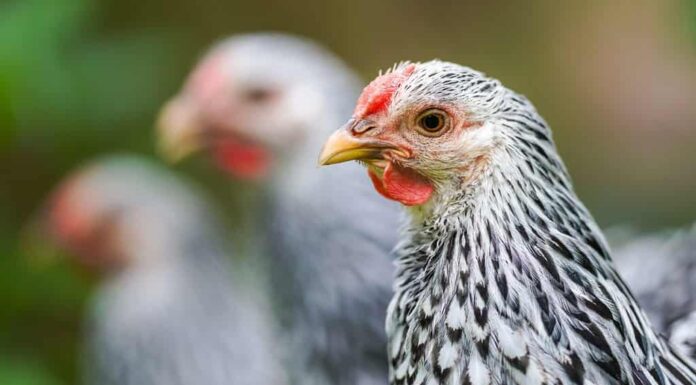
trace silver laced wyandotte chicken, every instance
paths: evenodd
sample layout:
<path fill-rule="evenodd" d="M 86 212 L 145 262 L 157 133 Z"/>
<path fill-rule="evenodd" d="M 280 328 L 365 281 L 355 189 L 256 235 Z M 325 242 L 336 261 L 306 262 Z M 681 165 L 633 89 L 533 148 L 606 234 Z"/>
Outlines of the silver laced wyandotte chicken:
<path fill-rule="evenodd" d="M 95 162 L 77 171 L 61 184 L 49 202 L 48 229 L 60 245 L 73 255 L 78 266 L 97 274 L 100 282 L 85 327 L 85 347 L 83 357 L 84 383 L 98 385 L 267 385 L 284 384 L 283 372 L 276 357 L 273 326 L 268 306 L 256 290 L 246 284 L 245 271 L 232 271 L 221 236 L 221 230 L 214 216 L 196 190 L 164 169 L 138 157 L 116 156 Z"/>
<path fill-rule="evenodd" d="M 614 267 L 603 234 L 574 192 L 570 179 L 554 145 L 547 124 L 527 99 L 503 86 L 500 82 L 464 66 L 440 61 L 404 63 L 370 83 L 359 98 L 352 119 L 328 139 L 319 159 L 323 165 L 358 159 L 365 164 L 377 192 L 408 207 L 410 223 L 398 248 L 396 291 L 388 310 L 387 327 L 391 384 L 597 384 L 696 384 L 695 366 L 658 336 Z"/>
<path fill-rule="evenodd" d="M 159 124 L 162 151 L 174 160 L 201 149 L 211 153 L 217 164 L 232 177 L 262 182 L 267 196 L 264 219 L 273 294 L 284 331 L 279 347 L 286 348 L 289 369 L 295 384 L 369 385 L 386 383 L 388 369 L 385 354 L 386 338 L 384 324 L 394 273 L 393 259 L 390 254 L 398 239 L 399 212 L 397 204 L 382 199 L 373 191 L 369 181 L 358 177 L 365 171 L 357 164 L 347 164 L 334 172 L 316 167 L 316 155 L 328 135 L 349 116 L 361 85 L 351 70 L 331 53 L 307 40 L 282 34 L 250 34 L 231 37 L 214 46 L 200 61 L 178 95 L 164 107 Z"/>

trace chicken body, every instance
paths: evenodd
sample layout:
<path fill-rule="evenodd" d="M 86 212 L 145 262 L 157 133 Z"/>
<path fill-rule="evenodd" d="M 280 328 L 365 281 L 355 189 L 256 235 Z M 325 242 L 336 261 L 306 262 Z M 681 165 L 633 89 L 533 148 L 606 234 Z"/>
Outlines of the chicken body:
<path fill-rule="evenodd" d="M 267 201 L 263 222 L 274 298 L 283 327 L 283 343 L 293 384 L 371 385 L 387 383 L 386 338 L 384 323 L 394 269 L 390 252 L 397 240 L 399 221 L 398 206 L 379 198 L 365 178 L 359 178 L 365 171 L 357 165 L 348 164 L 333 172 L 316 168 L 316 155 L 323 141 L 336 126 L 348 117 L 361 83 L 349 68 L 331 53 L 304 39 L 278 34 L 251 34 L 231 37 L 212 48 L 196 67 L 180 94 L 165 108 L 159 124 L 164 151 L 175 156 L 192 147 L 204 147 L 231 176 L 244 179 L 250 176 L 263 180 Z"/>
<path fill-rule="evenodd" d="M 685 355 L 696 360 L 696 225 L 692 225 L 689 229 L 639 236 L 631 236 L 630 240 L 616 248 L 613 257 L 618 270 L 631 288 L 656 329 L 667 336 L 670 342 Z"/>
<path fill-rule="evenodd" d="M 298 171 L 304 173 L 302 185 L 292 185 L 295 195 L 284 185 L 277 185 L 272 194 L 269 228 L 274 290 L 281 307 L 281 314 L 286 330 L 291 365 L 298 370 L 294 378 L 297 384 L 385 384 L 387 380 L 386 339 L 384 320 L 389 300 L 392 294 L 393 262 L 390 252 L 396 242 L 398 222 L 395 211 L 382 204 L 365 179 L 363 170 L 358 165 L 349 165 L 335 174 L 322 172 L 309 164 L 302 165 L 312 171 Z M 346 204 L 361 199 L 360 204 Z M 375 219 L 366 223 L 363 218 Z M 317 163 L 313 156 L 310 163 Z"/>
<path fill-rule="evenodd" d="M 52 224 L 66 246 L 81 253 L 81 262 L 93 268 L 100 263 L 103 280 L 93 298 L 85 326 L 86 334 L 83 364 L 86 384 L 105 385 L 199 385 L 256 385 L 285 383 L 284 374 L 276 353 L 274 326 L 266 298 L 255 287 L 252 267 L 231 266 L 221 239 L 221 231 L 211 212 L 195 190 L 166 171 L 138 158 L 121 156 L 96 162 L 70 178 L 57 193 L 52 210 Z"/>
<path fill-rule="evenodd" d="M 387 317 L 391 384 L 696 384 L 696 368 L 657 335 L 613 264 L 601 231 L 574 192 L 569 177 L 551 139 L 551 131 L 529 101 L 479 72 L 451 63 L 434 61 L 400 65 L 371 83 L 360 96 L 352 120 L 328 140 L 320 158 L 324 165 L 356 159 L 366 163 L 376 189 L 384 196 L 409 206 L 411 221 L 398 250 L 396 289 Z"/>

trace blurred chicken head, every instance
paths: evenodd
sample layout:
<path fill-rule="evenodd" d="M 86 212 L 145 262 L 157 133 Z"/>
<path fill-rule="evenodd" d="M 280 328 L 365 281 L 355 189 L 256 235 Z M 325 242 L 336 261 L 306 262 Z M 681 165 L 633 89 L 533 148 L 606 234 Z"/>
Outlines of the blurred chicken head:
<path fill-rule="evenodd" d="M 80 169 L 66 178 L 57 188 L 48 201 L 45 216 L 42 221 L 44 230 L 54 243 L 74 257 L 79 266 L 91 272 L 106 274 L 124 269 L 136 264 L 156 262 L 156 256 L 166 256 L 168 247 L 175 247 L 169 234 L 173 233 L 174 226 L 182 226 L 187 217 L 196 217 L 189 202 L 178 195 L 177 191 L 181 189 L 150 164 L 136 158 L 123 156 L 109 158 Z"/>
<path fill-rule="evenodd" d="M 192 72 L 180 92 L 163 107 L 157 124 L 160 150 L 168 160 L 177 161 L 198 150 L 209 151 L 217 165 L 234 176 L 243 179 L 259 179 L 264 177 L 275 164 L 281 162 L 301 145 L 323 118 L 327 88 L 343 80 L 347 72 L 334 70 L 343 67 L 342 63 L 323 49 L 304 39 L 280 34 L 253 34 L 232 37 L 214 46 L 202 59 Z"/>
<path fill-rule="evenodd" d="M 49 203 L 48 220 L 48 227 L 49 233 L 59 246 L 63 248 L 74 257 L 80 266 L 90 271 L 104 272 L 122 268 L 127 262 L 127 258 L 121 249 L 118 237 L 118 224 L 121 213 L 118 207 L 107 204 L 100 199 L 97 192 L 85 184 L 85 180 L 89 178 L 90 170 L 86 170 L 72 176 L 59 187 Z"/>

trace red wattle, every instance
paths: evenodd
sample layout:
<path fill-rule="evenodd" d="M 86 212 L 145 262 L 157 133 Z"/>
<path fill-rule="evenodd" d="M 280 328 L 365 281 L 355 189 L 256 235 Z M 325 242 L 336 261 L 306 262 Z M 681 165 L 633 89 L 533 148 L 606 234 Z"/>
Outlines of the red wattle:
<path fill-rule="evenodd" d="M 372 170 L 368 168 L 368 174 L 375 188 L 380 194 L 389 199 L 397 201 L 407 206 L 412 206 L 424 204 L 429 200 L 434 190 L 432 184 L 424 177 L 412 170 L 394 165 L 393 163 L 388 163 L 381 178 Z"/>
<path fill-rule="evenodd" d="M 265 177 L 269 171 L 271 160 L 269 152 L 263 147 L 243 141 L 230 138 L 226 138 L 215 146 L 213 153 L 215 160 L 220 167 L 234 176 L 238 178 L 247 180 L 251 179 L 255 180 Z"/>

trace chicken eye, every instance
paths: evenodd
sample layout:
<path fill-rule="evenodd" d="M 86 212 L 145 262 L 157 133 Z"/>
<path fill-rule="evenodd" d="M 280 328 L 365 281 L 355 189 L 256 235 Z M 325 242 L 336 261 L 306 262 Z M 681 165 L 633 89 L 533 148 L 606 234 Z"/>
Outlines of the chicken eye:
<path fill-rule="evenodd" d="M 419 115 L 416 121 L 420 132 L 428 136 L 440 135 L 448 125 L 448 117 L 445 112 L 437 109 L 429 109 Z"/>
<path fill-rule="evenodd" d="M 264 103 L 272 99 L 275 95 L 272 89 L 258 88 L 253 88 L 246 91 L 244 96 L 247 100 L 252 103 L 258 103 L 256 104 Z"/>

